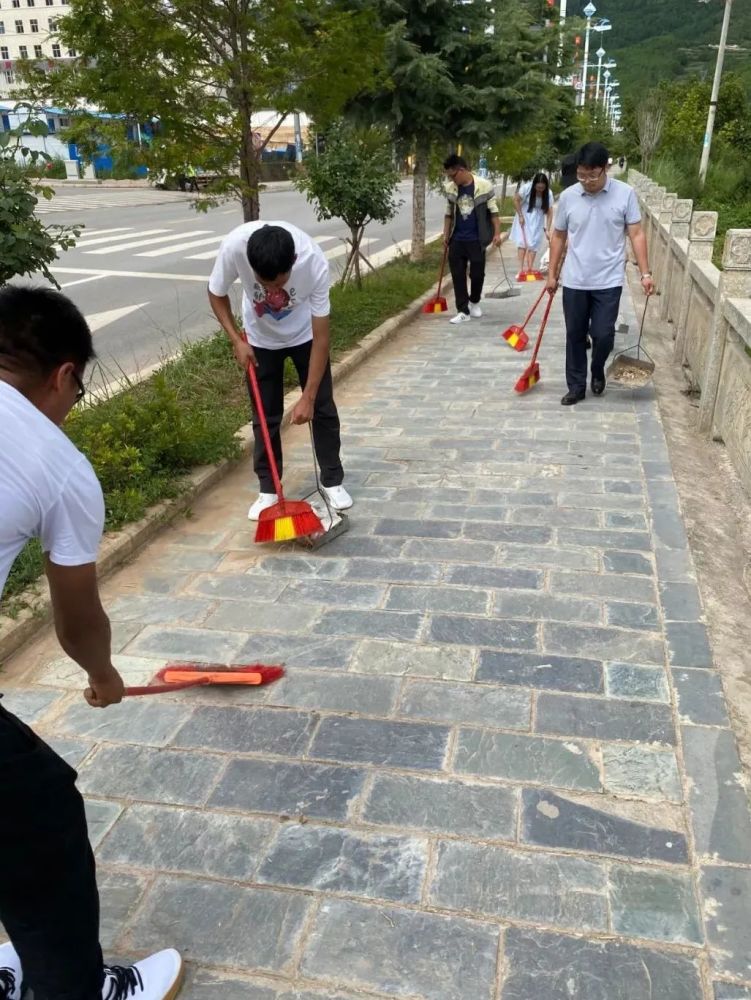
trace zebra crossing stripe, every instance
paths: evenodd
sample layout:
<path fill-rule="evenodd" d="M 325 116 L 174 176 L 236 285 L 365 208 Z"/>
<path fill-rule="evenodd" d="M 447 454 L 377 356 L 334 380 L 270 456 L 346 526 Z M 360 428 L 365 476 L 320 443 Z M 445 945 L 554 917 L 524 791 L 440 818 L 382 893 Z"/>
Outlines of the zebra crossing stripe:
<path fill-rule="evenodd" d="M 88 255 L 109 255 L 123 251 L 133 249 L 158 243 L 162 243 L 186 237 L 204 235 L 210 232 L 209 230 L 196 230 L 182 233 L 172 233 L 166 236 L 155 237 L 148 239 L 138 239 L 127 243 L 114 246 L 103 247 L 95 250 L 85 251 Z M 166 230 L 160 230 L 162 233 Z"/>
<path fill-rule="evenodd" d="M 217 235 L 204 239 L 196 240 L 176 245 L 143 252 L 135 254 L 134 256 L 151 258 L 162 256 L 190 249 L 208 244 L 217 243 L 224 239 L 224 235 Z M 212 251 L 211 253 L 212 257 L 216 251 Z"/>
<path fill-rule="evenodd" d="M 97 246 L 103 244 L 110 244 L 116 241 L 124 240 L 132 238 L 135 234 L 132 227 L 130 227 L 120 235 L 102 236 L 97 237 L 90 240 L 86 239 L 78 243 L 76 249 L 82 249 L 92 246 Z M 140 235 L 151 235 L 168 232 L 168 230 L 161 228 L 146 231 Z"/>

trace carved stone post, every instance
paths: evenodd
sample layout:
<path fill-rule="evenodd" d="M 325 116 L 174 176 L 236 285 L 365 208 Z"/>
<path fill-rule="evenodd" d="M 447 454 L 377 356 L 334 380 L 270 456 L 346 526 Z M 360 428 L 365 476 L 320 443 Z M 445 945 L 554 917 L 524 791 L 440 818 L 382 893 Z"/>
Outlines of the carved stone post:
<path fill-rule="evenodd" d="M 689 199 L 676 199 L 673 204 L 672 215 L 669 227 L 669 264 L 662 293 L 660 312 L 661 320 L 669 319 L 671 308 L 671 294 L 675 269 L 680 267 L 673 243 L 676 239 L 687 240 L 689 236 L 689 231 L 693 202 Z M 682 285 L 685 291 L 686 270 L 684 271 Z M 673 325 L 673 331 L 674 340 L 677 334 L 677 325 Z M 686 261 L 686 269 L 689 261 Z"/>
<path fill-rule="evenodd" d="M 692 260 L 711 260 L 719 213 L 704 211 L 694 211 L 690 218 L 688 239 L 689 243 L 681 300 L 681 305 L 674 346 L 674 360 L 682 365 L 685 360 L 685 347 L 690 297 L 691 282 L 690 271 Z"/>

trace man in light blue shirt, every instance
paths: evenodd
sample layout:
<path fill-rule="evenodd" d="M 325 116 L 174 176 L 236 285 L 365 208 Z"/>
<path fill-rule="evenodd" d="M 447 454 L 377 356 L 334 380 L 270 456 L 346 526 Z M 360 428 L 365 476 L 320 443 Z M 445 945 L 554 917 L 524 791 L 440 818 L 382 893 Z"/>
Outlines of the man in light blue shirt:
<path fill-rule="evenodd" d="M 609 153 L 601 143 L 589 142 L 577 152 L 577 183 L 561 193 L 554 226 L 547 285 L 551 295 L 557 288 L 561 257 L 568 244 L 562 277 L 564 315 L 566 326 L 566 377 L 568 390 L 560 402 L 564 405 L 573 405 L 585 398 L 587 378 L 587 336 L 592 340 L 591 387 L 594 395 L 601 395 L 605 388 L 605 364 L 613 348 L 616 322 L 625 274 L 625 247 L 628 234 L 641 274 L 642 289 L 649 296 L 654 290 L 652 275 L 649 271 L 646 238 L 641 226 L 641 216 L 635 193 L 629 185 L 608 176 Z"/>

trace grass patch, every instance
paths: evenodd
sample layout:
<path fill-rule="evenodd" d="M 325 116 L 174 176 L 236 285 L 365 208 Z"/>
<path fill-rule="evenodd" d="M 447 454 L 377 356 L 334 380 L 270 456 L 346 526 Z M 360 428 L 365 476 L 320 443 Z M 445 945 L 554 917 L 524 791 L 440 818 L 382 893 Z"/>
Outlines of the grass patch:
<path fill-rule="evenodd" d="M 142 517 L 152 504 L 177 496 L 184 487 L 185 475 L 196 467 L 239 455 L 236 431 L 250 419 L 249 402 L 243 376 L 235 362 L 226 336 L 221 332 L 184 348 L 180 357 L 166 363 L 157 373 L 136 385 L 123 378 L 119 391 L 93 406 L 72 411 L 63 429 L 92 463 L 105 494 L 107 530 L 115 530 Z M 332 288 L 331 351 L 333 360 L 341 356 L 381 323 L 403 309 L 436 281 L 442 251 L 439 244 L 432 244 L 421 264 L 411 264 L 406 257 L 399 257 L 364 279 L 361 290 L 352 285 Z M 23 605 L 17 598 L 43 571 L 42 553 L 38 541 L 30 541 L 13 564 L 0 604 L 0 613 L 15 615 Z M 288 388 L 298 384 L 291 364 L 284 375 Z"/>

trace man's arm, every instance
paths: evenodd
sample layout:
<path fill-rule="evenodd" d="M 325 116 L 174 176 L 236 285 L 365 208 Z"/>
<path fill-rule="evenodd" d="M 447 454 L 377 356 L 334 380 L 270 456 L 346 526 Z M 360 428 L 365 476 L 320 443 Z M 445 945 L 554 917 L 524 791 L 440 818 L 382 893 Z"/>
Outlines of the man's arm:
<path fill-rule="evenodd" d="M 92 707 L 103 707 L 120 702 L 123 696 L 123 681 L 111 661 L 111 633 L 109 620 L 100 602 L 95 563 L 73 566 L 57 565 L 45 555 L 45 570 L 49 582 L 56 632 L 62 648 L 88 675 L 90 686 L 83 695 Z"/>
<path fill-rule="evenodd" d="M 245 370 L 250 362 L 256 367 L 257 363 L 254 353 L 243 332 L 238 330 L 233 315 L 229 295 L 219 296 L 212 293 L 209 288 L 208 295 L 210 304 L 215 316 L 228 336 L 232 345 L 234 355 L 239 365 Z"/>
<path fill-rule="evenodd" d="M 641 285 L 646 295 L 653 295 L 655 288 L 654 281 L 649 270 L 647 240 L 640 221 L 627 226 L 627 231 L 641 276 Z"/>
<path fill-rule="evenodd" d="M 291 419 L 293 424 L 303 424 L 312 421 L 316 397 L 329 360 L 330 338 L 330 327 L 329 316 L 312 316 L 312 333 L 313 337 L 307 379 L 301 398 L 294 408 Z"/>
<path fill-rule="evenodd" d="M 446 214 L 444 218 L 443 237 L 444 245 L 448 245 L 450 235 L 452 226 L 453 216 L 450 214 Z"/>
<path fill-rule="evenodd" d="M 559 273 L 567 238 L 567 231 L 554 228 L 550 242 L 550 256 L 546 286 L 549 292 L 553 292 L 557 290 L 559 281 Z"/>

